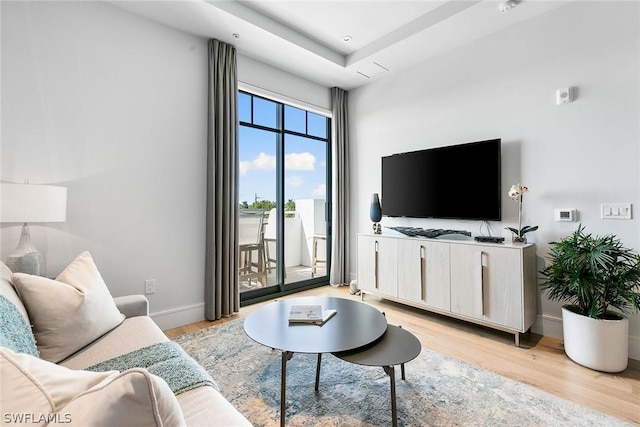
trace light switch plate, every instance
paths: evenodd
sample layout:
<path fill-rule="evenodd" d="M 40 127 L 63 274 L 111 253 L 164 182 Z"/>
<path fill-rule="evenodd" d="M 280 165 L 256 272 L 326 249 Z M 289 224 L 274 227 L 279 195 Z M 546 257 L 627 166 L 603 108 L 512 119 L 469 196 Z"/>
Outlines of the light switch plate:
<path fill-rule="evenodd" d="M 632 219 L 632 203 L 602 203 L 601 206 L 601 219 L 625 219 L 629 220 Z"/>

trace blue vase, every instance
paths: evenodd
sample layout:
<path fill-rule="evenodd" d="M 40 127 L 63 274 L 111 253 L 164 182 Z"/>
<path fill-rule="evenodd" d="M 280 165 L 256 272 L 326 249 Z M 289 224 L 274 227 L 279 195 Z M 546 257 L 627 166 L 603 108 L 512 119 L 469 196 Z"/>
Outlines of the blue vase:
<path fill-rule="evenodd" d="M 370 218 L 372 222 L 376 223 L 380 221 L 382 217 L 381 205 L 380 204 L 379 197 L 378 193 L 373 193 L 371 198 L 370 211 Z"/>

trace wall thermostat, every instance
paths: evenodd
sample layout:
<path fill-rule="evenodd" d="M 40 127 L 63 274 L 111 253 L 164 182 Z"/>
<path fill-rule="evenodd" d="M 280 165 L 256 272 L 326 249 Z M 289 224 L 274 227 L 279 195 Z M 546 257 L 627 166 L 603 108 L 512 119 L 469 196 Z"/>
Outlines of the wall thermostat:
<path fill-rule="evenodd" d="M 561 208 L 563 209 L 556 209 L 555 212 L 555 221 L 566 221 L 571 222 L 576 221 L 576 211 L 577 210 L 573 209 Z"/>
<path fill-rule="evenodd" d="M 574 88 L 572 87 L 567 87 L 569 88 L 564 88 L 556 90 L 556 101 L 557 105 L 559 105 L 570 102 L 574 100 Z"/>

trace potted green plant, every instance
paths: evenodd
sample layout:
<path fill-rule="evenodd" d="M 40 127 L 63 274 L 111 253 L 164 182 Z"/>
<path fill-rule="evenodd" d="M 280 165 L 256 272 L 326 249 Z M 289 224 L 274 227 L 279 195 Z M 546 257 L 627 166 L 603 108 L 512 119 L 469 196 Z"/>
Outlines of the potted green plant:
<path fill-rule="evenodd" d="M 595 236 L 585 233 L 585 229 L 581 224 L 573 234 L 557 242 L 551 242 L 549 264 L 541 271 L 544 281 L 541 285 L 550 300 L 563 301 L 568 304 L 562 307 L 563 333 L 565 351 L 572 360 L 591 369 L 608 372 L 619 372 L 626 369 L 628 361 L 628 332 L 629 324 L 627 316 L 640 310 L 640 256 L 624 246 L 615 235 Z"/>

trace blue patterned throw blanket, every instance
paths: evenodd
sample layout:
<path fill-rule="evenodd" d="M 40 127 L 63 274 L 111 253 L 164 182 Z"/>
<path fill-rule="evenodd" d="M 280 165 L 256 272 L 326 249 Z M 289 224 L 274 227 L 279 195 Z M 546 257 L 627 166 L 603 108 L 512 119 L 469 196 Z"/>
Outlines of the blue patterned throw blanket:
<path fill-rule="evenodd" d="M 86 368 L 88 371 L 101 372 L 113 370 L 122 371 L 133 368 L 145 368 L 151 373 L 164 379 L 175 395 L 204 385 L 208 385 L 220 390 L 210 375 L 175 342 L 164 342 L 145 347 Z"/>
<path fill-rule="evenodd" d="M 14 304 L 9 301 L 5 296 L 0 295 L 0 346 L 9 348 L 17 353 L 24 353 L 39 357 L 34 337 L 31 329 Z"/>

